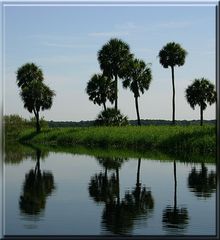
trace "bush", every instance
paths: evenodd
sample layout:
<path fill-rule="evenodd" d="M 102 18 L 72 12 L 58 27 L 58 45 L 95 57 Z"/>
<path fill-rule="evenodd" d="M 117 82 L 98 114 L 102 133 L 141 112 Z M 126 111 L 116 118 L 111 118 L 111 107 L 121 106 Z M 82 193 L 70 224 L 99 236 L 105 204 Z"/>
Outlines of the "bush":
<path fill-rule="evenodd" d="M 107 108 L 107 109 L 103 111 L 100 113 L 95 121 L 95 125 L 98 126 L 124 126 L 128 125 L 128 121 L 127 116 L 122 115 L 119 110 L 117 110 L 113 108 Z"/>

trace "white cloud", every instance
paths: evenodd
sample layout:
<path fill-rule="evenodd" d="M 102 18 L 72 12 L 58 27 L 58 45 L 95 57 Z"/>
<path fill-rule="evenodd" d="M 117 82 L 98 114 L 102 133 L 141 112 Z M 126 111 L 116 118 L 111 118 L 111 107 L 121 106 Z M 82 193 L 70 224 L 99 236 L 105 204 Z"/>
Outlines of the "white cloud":
<path fill-rule="evenodd" d="M 124 30 L 127 31 L 134 31 L 141 30 L 141 31 L 145 29 L 143 26 L 137 25 L 135 23 L 131 22 L 126 22 L 128 23 L 124 23 L 115 25 L 115 28 L 118 29 Z"/>
<path fill-rule="evenodd" d="M 87 44 L 78 44 L 64 43 L 48 42 L 42 42 L 42 45 L 49 47 L 64 48 L 89 48 L 93 47 L 93 45 Z"/>
<path fill-rule="evenodd" d="M 118 31 L 115 31 L 111 32 L 92 32 L 88 34 L 89 36 L 96 37 L 105 37 L 120 36 L 125 36 L 129 35 L 129 32 L 125 31 L 123 31 L 119 32 L 121 31 L 116 32 Z"/>
<path fill-rule="evenodd" d="M 175 21 L 171 21 L 169 22 L 165 22 L 156 24 L 154 27 L 156 28 L 171 29 L 171 28 L 174 29 L 185 28 L 190 26 L 191 24 L 191 23 L 187 21 L 175 22 L 177 21 L 173 22 Z"/>

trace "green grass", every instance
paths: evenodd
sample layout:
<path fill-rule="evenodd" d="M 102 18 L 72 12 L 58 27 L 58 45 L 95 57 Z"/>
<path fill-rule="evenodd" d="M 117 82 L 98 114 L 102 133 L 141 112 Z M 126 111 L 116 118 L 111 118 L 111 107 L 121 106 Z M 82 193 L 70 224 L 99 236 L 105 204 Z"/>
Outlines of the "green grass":
<path fill-rule="evenodd" d="M 96 147 L 105 148 L 109 147 L 113 148 L 130 149 L 142 151 L 153 150 L 160 150 L 172 153 L 187 153 L 210 154 L 214 155 L 216 151 L 216 138 L 215 127 L 210 125 L 201 126 L 146 126 L 108 127 L 95 127 L 73 128 L 64 128 L 46 129 L 37 135 L 34 129 L 23 131 L 20 135 L 19 141 L 23 143 L 39 144 L 43 144 L 57 146 L 78 146 L 80 145 L 88 147 Z"/>

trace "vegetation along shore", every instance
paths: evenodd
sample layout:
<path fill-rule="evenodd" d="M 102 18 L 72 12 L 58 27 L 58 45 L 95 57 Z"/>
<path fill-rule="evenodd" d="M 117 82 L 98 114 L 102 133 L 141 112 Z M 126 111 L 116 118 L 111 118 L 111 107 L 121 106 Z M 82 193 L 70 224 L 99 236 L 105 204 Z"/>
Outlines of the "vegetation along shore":
<path fill-rule="evenodd" d="M 106 127 L 62 128 L 52 128 L 43 129 L 39 134 L 33 129 L 27 129 L 22 131 L 19 135 L 19 142 L 29 144 L 41 144 L 55 146 L 73 146 L 82 145 L 92 147 L 105 147 L 141 150 L 160 150 L 172 153 L 183 153 L 185 152 L 190 153 L 209 154 L 214 155 L 216 150 L 216 133 L 215 126 L 211 125 L 204 125 L 203 127 L 197 125 L 193 126 L 136 126 L 114 127 Z"/>

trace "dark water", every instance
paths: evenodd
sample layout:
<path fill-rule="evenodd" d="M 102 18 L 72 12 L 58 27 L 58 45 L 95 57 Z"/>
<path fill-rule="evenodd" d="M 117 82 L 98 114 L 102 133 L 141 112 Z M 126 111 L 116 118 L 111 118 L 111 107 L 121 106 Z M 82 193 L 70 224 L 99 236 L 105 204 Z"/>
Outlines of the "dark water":
<path fill-rule="evenodd" d="M 49 234 L 76 235 L 108 235 L 112 234 L 139 235 L 168 235 L 172 234 L 179 235 L 215 235 L 216 231 L 216 169 L 215 164 L 205 163 L 203 157 L 198 163 L 186 163 L 175 160 L 162 160 L 142 158 L 118 157 L 107 156 L 101 152 L 95 156 L 83 154 L 45 152 L 38 149 L 30 151 L 18 149 L 19 151 L 14 150 L 6 152 L 5 177 L 5 235 L 45 235 Z"/>

